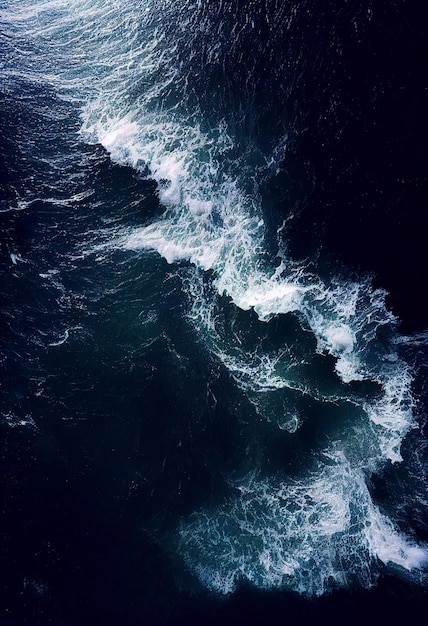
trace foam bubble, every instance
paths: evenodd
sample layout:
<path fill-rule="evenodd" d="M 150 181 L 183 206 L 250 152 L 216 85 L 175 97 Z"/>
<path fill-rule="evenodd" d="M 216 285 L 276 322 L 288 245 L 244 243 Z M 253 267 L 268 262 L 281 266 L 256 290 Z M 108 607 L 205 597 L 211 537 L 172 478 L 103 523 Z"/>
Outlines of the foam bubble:
<path fill-rule="evenodd" d="M 415 569 L 423 569 L 428 563 L 428 548 L 414 544 L 407 538 L 399 534 L 394 528 L 390 520 L 381 515 L 379 511 L 376 507 L 371 507 L 371 523 L 366 525 L 365 532 L 365 536 L 368 548 L 370 552 L 386 565 L 390 564 L 394 564 L 408 571 Z"/>
<path fill-rule="evenodd" d="M 326 334 L 326 339 L 332 350 L 336 353 L 343 353 L 348 354 L 353 351 L 355 340 L 354 334 L 350 328 L 342 324 L 338 327 L 333 326 L 327 329 Z"/>
<path fill-rule="evenodd" d="M 24 262 L 24 260 L 20 255 L 19 253 L 11 252 L 10 254 L 10 258 L 12 262 L 13 265 L 17 265 L 19 261 L 20 262 Z"/>
<path fill-rule="evenodd" d="M 250 281 L 250 287 L 247 292 L 241 294 L 235 303 L 241 308 L 245 310 L 252 308 L 256 311 L 260 319 L 267 322 L 271 317 L 278 313 L 286 313 L 300 310 L 304 293 L 308 288 L 302 285 L 279 281 L 257 276 Z"/>

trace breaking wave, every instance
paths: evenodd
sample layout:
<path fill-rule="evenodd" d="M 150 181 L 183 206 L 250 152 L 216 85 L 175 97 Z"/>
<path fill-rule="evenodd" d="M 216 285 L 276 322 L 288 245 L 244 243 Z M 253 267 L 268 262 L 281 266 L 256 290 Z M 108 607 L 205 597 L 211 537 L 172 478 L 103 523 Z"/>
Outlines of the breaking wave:
<path fill-rule="evenodd" d="M 373 289 L 369 279 L 347 279 L 342 276 L 321 277 L 309 263 L 294 263 L 279 240 L 273 254 L 265 242 L 265 216 L 261 208 L 256 179 L 278 166 L 276 149 L 263 155 L 258 148 L 240 153 L 239 143 L 224 119 L 214 123 L 193 105 L 182 55 L 202 43 L 194 15 L 202 3 L 140 2 L 137 7 L 111 0 L 107 2 L 54 0 L 36 3 L 10 3 L 1 18 L 17 38 L 22 27 L 40 61 L 26 77 L 48 83 L 63 98 L 81 107 L 81 136 L 87 143 L 101 143 L 116 163 L 134 168 L 139 176 L 156 179 L 162 214 L 142 220 L 142 227 L 106 229 L 96 237 L 91 251 L 121 249 L 146 255 L 154 250 L 170 264 L 177 264 L 189 302 L 187 318 L 207 352 L 221 363 L 260 418 L 278 426 L 278 437 L 285 431 L 293 437 L 309 419 L 316 419 L 317 413 L 335 411 L 335 428 L 326 425 L 323 443 L 310 450 L 311 466 L 292 475 L 265 476 L 257 470 L 240 480 L 228 479 L 233 496 L 195 511 L 178 525 L 175 544 L 186 564 L 208 589 L 230 594 L 243 579 L 261 588 L 286 587 L 307 595 L 319 595 L 338 587 L 375 584 L 381 565 L 419 570 L 427 561 L 427 551 L 402 534 L 373 501 L 368 486 L 369 478 L 390 462 L 402 462 L 401 443 L 414 424 L 411 368 L 399 355 L 396 318 L 385 307 L 385 293 Z M 279 320 L 283 323 L 280 342 L 271 327 Z M 317 404 L 308 418 L 307 397 Z M 180 24 L 174 38 L 169 25 Z"/>

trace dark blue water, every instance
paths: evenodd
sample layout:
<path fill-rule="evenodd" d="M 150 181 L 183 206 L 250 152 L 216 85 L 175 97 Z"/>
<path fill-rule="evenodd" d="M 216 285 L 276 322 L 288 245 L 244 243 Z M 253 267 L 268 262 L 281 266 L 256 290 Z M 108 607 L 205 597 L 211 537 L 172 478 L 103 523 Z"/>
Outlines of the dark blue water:
<path fill-rule="evenodd" d="M 428 348 L 428 319 L 423 296 L 426 268 L 426 91 L 423 74 L 426 9 L 400 0 L 388 3 L 242 2 L 99 2 L 95 0 L 20 2 L 0 1 L 1 442 L 1 624 L 140 625 L 331 623 L 424 624 L 428 528 L 426 423 Z"/>

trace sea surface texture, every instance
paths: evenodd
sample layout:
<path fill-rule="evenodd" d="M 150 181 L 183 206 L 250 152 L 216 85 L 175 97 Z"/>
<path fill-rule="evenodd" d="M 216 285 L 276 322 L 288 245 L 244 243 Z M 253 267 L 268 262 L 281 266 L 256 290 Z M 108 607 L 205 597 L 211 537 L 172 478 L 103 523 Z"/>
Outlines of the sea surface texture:
<path fill-rule="evenodd" d="M 1 606 L 3 623 L 81 625 L 273 623 L 285 612 L 302 625 L 313 610 L 337 615 L 345 604 L 359 611 L 424 605 L 428 555 L 426 406 L 428 358 L 428 314 L 424 300 L 428 264 L 426 240 L 426 104 L 423 43 L 427 12 L 422 2 L 310 0 L 0 0 L 0 334 L 1 527 Z"/>

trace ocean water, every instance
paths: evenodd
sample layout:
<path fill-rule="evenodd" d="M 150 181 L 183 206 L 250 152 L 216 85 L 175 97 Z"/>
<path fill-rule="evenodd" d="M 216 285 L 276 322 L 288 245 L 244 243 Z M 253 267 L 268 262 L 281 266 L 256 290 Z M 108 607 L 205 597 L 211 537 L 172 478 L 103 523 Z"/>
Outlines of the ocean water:
<path fill-rule="evenodd" d="M 426 407 L 427 403 L 428 317 L 422 292 L 426 276 L 426 93 L 422 68 L 426 8 L 403 1 L 354 3 L 301 1 L 143 0 L 1 0 L 0 5 L 1 434 L 2 440 L 1 623 L 82 625 L 101 624 L 218 624 L 354 622 L 398 623 L 411 614 L 413 624 L 424 624 L 428 559 Z"/>

